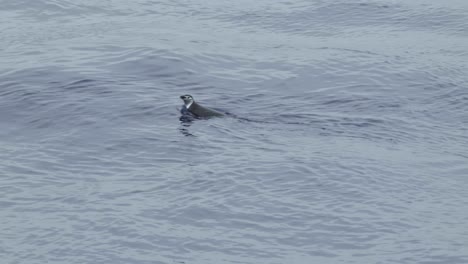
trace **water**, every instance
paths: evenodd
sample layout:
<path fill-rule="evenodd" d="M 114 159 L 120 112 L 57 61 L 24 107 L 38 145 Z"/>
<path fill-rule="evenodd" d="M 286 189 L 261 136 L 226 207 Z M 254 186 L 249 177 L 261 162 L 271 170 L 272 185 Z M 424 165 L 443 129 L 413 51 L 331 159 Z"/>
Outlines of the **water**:
<path fill-rule="evenodd" d="M 21 0 L 0 2 L 0 219 L 0 254 L 3 263 L 279 263 L 468 263 L 468 6 L 466 1 L 341 0 L 337 1 L 122 1 Z M 236 116 L 184 123 L 179 122 L 180 95 L 189 93 L 204 105 L 230 112 Z"/>

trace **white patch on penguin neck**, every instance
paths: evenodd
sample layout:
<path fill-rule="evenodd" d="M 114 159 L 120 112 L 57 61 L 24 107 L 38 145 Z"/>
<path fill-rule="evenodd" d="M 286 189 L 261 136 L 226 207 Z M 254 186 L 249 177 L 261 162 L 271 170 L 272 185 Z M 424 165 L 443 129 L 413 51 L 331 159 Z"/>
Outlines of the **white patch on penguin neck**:
<path fill-rule="evenodd" d="M 190 102 L 184 106 L 187 108 L 188 110 L 193 103 L 193 101 Z"/>

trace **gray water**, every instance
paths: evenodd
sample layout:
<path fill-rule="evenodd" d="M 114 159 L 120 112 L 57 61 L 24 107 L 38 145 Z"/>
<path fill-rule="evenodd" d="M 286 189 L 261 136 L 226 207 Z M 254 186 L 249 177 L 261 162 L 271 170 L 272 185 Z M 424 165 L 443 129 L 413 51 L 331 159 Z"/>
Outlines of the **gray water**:
<path fill-rule="evenodd" d="M 180 1 L 2 0 L 0 10 L 0 263 L 175 263 L 198 264 L 245 263 L 307 264 L 312 263 L 468 263 L 468 2 L 464 0 L 439 0 L 235 1 Z M 233 116 L 183 123 L 179 119 L 182 94 L 191 94 L 201 104 L 228 112 Z"/>

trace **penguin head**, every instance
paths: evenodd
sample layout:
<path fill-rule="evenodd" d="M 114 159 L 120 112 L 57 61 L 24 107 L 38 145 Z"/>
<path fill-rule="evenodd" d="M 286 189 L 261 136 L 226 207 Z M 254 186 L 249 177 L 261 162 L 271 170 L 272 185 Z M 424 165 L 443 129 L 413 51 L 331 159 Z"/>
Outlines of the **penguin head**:
<path fill-rule="evenodd" d="M 179 97 L 183 100 L 186 107 L 189 108 L 189 107 L 194 101 L 193 97 L 190 95 L 183 95 Z"/>

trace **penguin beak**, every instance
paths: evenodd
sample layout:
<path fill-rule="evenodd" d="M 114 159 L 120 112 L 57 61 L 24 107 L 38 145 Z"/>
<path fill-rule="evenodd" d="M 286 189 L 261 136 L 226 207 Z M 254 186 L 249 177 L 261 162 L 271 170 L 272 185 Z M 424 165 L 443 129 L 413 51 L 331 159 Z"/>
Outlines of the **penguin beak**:
<path fill-rule="evenodd" d="M 180 99 L 184 99 L 184 96 L 180 96 Z"/>

